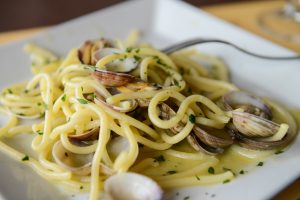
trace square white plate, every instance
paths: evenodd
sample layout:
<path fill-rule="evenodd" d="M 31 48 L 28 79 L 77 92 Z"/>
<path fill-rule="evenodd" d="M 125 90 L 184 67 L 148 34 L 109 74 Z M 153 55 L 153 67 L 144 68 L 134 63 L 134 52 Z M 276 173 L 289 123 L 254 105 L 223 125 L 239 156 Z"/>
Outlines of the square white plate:
<path fill-rule="evenodd" d="M 76 19 L 52 28 L 48 31 L 28 39 L 3 46 L 0 46 L 0 89 L 16 82 L 24 81 L 30 78 L 29 60 L 27 55 L 23 52 L 22 48 L 25 43 L 32 41 L 50 49 L 62 56 L 66 54 L 70 48 L 77 46 L 87 39 L 103 36 L 111 38 L 124 38 L 133 29 L 140 29 L 144 33 L 142 41 L 150 42 L 160 49 L 172 43 L 195 37 L 213 37 L 228 40 L 258 53 L 273 55 L 286 55 L 293 54 L 293 52 L 267 41 L 182 2 L 173 0 L 140 0 L 123 3 Z M 221 56 L 229 65 L 233 82 L 242 88 L 258 94 L 271 97 L 291 107 L 300 107 L 300 77 L 300 61 L 270 61 L 257 59 L 243 54 L 227 46 L 212 44 L 207 44 L 199 47 L 200 50 L 215 55 Z M 199 199 L 241 199 L 245 200 L 262 199 L 269 199 L 287 185 L 300 176 L 300 138 L 298 137 L 292 146 L 286 152 L 268 160 L 263 167 L 258 168 L 243 176 L 237 178 L 229 184 L 203 187 L 197 187 L 181 189 L 178 196 L 174 195 L 171 199 L 182 199 L 187 196 L 194 200 Z M 2 195 L 5 199 L 62 199 L 66 198 L 52 185 L 41 178 L 30 169 L 0 154 L 0 200 Z M 211 194 L 216 194 L 212 198 Z"/>

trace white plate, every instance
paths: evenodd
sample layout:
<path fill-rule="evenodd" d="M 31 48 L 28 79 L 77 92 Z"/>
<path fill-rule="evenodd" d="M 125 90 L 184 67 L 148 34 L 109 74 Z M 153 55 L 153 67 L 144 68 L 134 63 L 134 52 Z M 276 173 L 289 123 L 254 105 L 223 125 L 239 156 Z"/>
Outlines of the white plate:
<path fill-rule="evenodd" d="M 133 29 L 141 29 L 144 34 L 142 40 L 153 43 L 156 47 L 160 48 L 172 43 L 195 37 L 213 37 L 226 39 L 258 53 L 273 55 L 288 55 L 294 53 L 214 17 L 198 9 L 179 1 L 169 0 L 162 1 L 158 0 L 153 1 L 142 0 L 128 2 L 102 10 L 57 26 L 43 33 L 29 39 L 6 45 L 0 47 L 0 84 L 1 88 L 13 83 L 29 79 L 31 77 L 28 56 L 23 53 L 22 46 L 29 41 L 33 41 L 56 52 L 61 55 L 65 55 L 70 48 L 76 47 L 86 39 L 102 36 L 113 38 L 124 38 Z M 300 61 L 269 61 L 257 59 L 240 53 L 227 46 L 212 44 L 207 44 L 198 48 L 202 51 L 222 56 L 229 65 L 233 82 L 244 89 L 271 97 L 291 107 L 300 107 L 300 77 Z M 171 199 L 182 199 L 186 196 L 190 196 L 190 199 L 250 199 L 269 199 L 292 181 L 300 176 L 300 156 L 299 152 L 300 144 L 299 136 L 290 149 L 284 153 L 268 160 L 263 167 L 258 168 L 245 175 L 240 177 L 228 184 L 204 187 L 197 187 L 181 189 L 178 196 L 174 195 Z M 41 178 L 30 169 L 0 154 L 0 195 L 7 199 L 53 199 L 66 198 L 53 186 Z"/>

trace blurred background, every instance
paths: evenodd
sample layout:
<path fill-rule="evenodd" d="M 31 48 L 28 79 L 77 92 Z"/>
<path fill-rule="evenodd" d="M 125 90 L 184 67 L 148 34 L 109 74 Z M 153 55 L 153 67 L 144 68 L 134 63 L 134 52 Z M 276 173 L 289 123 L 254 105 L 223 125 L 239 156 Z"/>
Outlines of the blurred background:
<path fill-rule="evenodd" d="M 0 8 L 0 32 L 42 26 L 52 25 L 86 14 L 117 3 L 124 1 L 125 0 L 0 0 L 1 5 Z M 232 2 L 236 2 L 239 0 L 187 0 L 185 1 L 197 6 L 214 5 L 216 4 Z"/>

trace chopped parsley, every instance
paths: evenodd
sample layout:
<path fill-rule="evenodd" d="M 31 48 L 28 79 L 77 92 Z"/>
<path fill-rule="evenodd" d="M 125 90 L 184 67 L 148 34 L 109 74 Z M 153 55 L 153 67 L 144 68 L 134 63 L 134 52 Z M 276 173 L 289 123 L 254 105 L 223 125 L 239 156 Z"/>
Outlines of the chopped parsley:
<path fill-rule="evenodd" d="M 230 181 L 231 180 L 227 179 L 223 181 L 223 184 L 229 183 Z"/>
<path fill-rule="evenodd" d="M 171 175 L 172 174 L 174 174 L 178 172 L 175 170 L 171 170 L 166 173 Z"/>
<path fill-rule="evenodd" d="M 208 173 L 213 174 L 215 173 L 215 169 L 213 167 L 209 167 L 208 169 Z"/>
<path fill-rule="evenodd" d="M 196 122 L 196 118 L 195 115 L 191 114 L 189 116 L 189 121 L 194 124 Z"/>
<path fill-rule="evenodd" d="M 38 102 L 37 105 L 40 106 L 43 104 L 40 102 Z"/>
<path fill-rule="evenodd" d="M 9 88 L 7 90 L 9 94 L 13 94 L 12 90 Z"/>
<path fill-rule="evenodd" d="M 142 58 L 138 56 L 134 55 L 133 58 L 134 58 L 136 62 L 140 62 Z"/>
<path fill-rule="evenodd" d="M 240 170 L 239 174 L 245 174 L 245 171 L 244 170 Z"/>
<path fill-rule="evenodd" d="M 190 196 L 185 196 L 183 200 L 187 200 L 190 199 Z"/>
<path fill-rule="evenodd" d="M 28 89 L 25 89 L 24 92 L 25 93 L 27 94 L 29 91 Z"/>
<path fill-rule="evenodd" d="M 69 156 L 67 152 L 64 153 L 65 157 L 68 157 Z"/>
<path fill-rule="evenodd" d="M 262 162 L 260 162 L 256 165 L 259 166 L 263 166 L 265 164 Z"/>
<path fill-rule="evenodd" d="M 77 97 L 77 101 L 81 104 L 88 104 L 88 101 L 84 99 L 78 98 Z"/>
<path fill-rule="evenodd" d="M 22 159 L 22 161 L 28 161 L 29 160 L 29 156 L 27 155 L 25 155 Z"/>
<path fill-rule="evenodd" d="M 279 150 L 274 153 L 276 154 L 280 154 L 284 152 L 283 150 Z"/>
<path fill-rule="evenodd" d="M 154 158 L 156 160 L 154 161 L 161 162 L 165 162 L 165 159 L 163 155 L 160 155 Z"/>
<path fill-rule="evenodd" d="M 81 191 L 84 187 L 82 186 L 80 186 Z"/>
<path fill-rule="evenodd" d="M 65 93 L 61 98 L 61 101 L 65 102 L 65 101 L 67 97 Z"/>
<path fill-rule="evenodd" d="M 196 175 L 195 176 L 198 181 L 200 181 L 200 177 Z"/>
<path fill-rule="evenodd" d="M 81 89 L 83 92 L 83 87 L 81 85 Z"/>
<path fill-rule="evenodd" d="M 36 133 L 40 135 L 43 135 L 43 131 L 39 130 L 37 130 Z"/>
<path fill-rule="evenodd" d="M 175 86 L 180 87 L 179 83 L 175 78 L 174 81 L 174 85 L 177 85 Z"/>
<path fill-rule="evenodd" d="M 138 48 L 134 51 L 137 53 L 141 52 L 140 51 L 140 49 Z"/>
<path fill-rule="evenodd" d="M 84 69 L 92 70 L 94 73 L 96 71 L 97 67 L 93 66 L 86 65 L 85 67 L 84 65 Z"/>
<path fill-rule="evenodd" d="M 132 48 L 128 47 L 128 49 L 127 47 L 125 51 L 129 53 L 133 50 Z"/>

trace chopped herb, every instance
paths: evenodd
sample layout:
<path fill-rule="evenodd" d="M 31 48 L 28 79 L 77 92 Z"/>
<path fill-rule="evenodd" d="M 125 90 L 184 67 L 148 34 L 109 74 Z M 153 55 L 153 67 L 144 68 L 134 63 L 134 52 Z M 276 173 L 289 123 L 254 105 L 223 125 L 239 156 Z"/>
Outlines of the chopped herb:
<path fill-rule="evenodd" d="M 140 51 L 140 49 L 138 48 L 134 51 L 137 53 L 141 52 Z"/>
<path fill-rule="evenodd" d="M 189 121 L 194 124 L 196 120 L 195 115 L 191 114 L 189 116 Z"/>
<path fill-rule="evenodd" d="M 29 91 L 28 89 L 25 89 L 24 92 L 25 93 L 27 94 Z"/>
<path fill-rule="evenodd" d="M 12 90 L 9 88 L 7 90 L 9 94 L 13 94 Z"/>
<path fill-rule="evenodd" d="M 160 156 L 153 158 L 156 160 L 154 161 L 160 162 L 164 162 L 165 160 L 164 156 L 162 155 L 158 155 Z"/>
<path fill-rule="evenodd" d="M 175 79 L 173 80 L 175 85 L 178 87 L 180 87 L 179 82 Z"/>
<path fill-rule="evenodd" d="M 29 156 L 27 155 L 25 155 L 22 159 L 22 161 L 28 161 L 29 160 Z"/>
<path fill-rule="evenodd" d="M 213 198 L 217 195 L 214 194 L 212 194 L 211 197 Z"/>
<path fill-rule="evenodd" d="M 129 53 L 134 49 L 130 48 L 126 48 L 126 50 L 125 51 Z"/>
<path fill-rule="evenodd" d="M 44 103 L 43 105 L 46 111 L 47 109 L 48 111 L 48 104 Z"/>
<path fill-rule="evenodd" d="M 134 55 L 134 58 L 136 62 L 139 62 L 142 58 L 138 56 Z"/>
<path fill-rule="evenodd" d="M 67 158 L 69 156 L 67 152 L 64 153 L 64 154 Z"/>
<path fill-rule="evenodd" d="M 283 150 L 279 150 L 274 153 L 276 154 L 280 154 L 284 152 Z"/>
<path fill-rule="evenodd" d="M 187 200 L 190 199 L 190 196 L 185 196 L 183 200 Z"/>
<path fill-rule="evenodd" d="M 83 87 L 81 85 L 81 89 L 83 92 Z"/>
<path fill-rule="evenodd" d="M 213 174 L 215 173 L 215 171 L 213 167 L 209 167 L 208 169 L 208 173 Z"/>
<path fill-rule="evenodd" d="M 61 98 L 61 99 L 64 103 L 66 99 L 66 94 L 64 94 Z"/>
<path fill-rule="evenodd" d="M 43 135 L 43 131 L 39 130 L 37 130 L 36 133 L 40 135 Z"/>
<path fill-rule="evenodd" d="M 81 191 L 83 188 L 83 186 L 80 186 Z"/>
<path fill-rule="evenodd" d="M 25 116 L 25 114 L 23 113 L 18 113 L 17 115 L 21 116 Z"/>
<path fill-rule="evenodd" d="M 239 174 L 245 174 L 245 171 L 244 170 L 240 170 Z"/>
<path fill-rule="evenodd" d="M 88 104 L 88 101 L 84 99 L 77 98 L 78 102 L 81 104 Z"/>
<path fill-rule="evenodd" d="M 229 183 L 230 181 L 231 180 L 227 179 L 223 181 L 223 184 Z"/>
<path fill-rule="evenodd" d="M 40 106 L 43 104 L 40 102 L 38 102 L 37 105 Z"/>
<path fill-rule="evenodd" d="M 183 67 L 179 67 L 179 72 L 182 76 L 185 72 L 185 71 Z"/>
<path fill-rule="evenodd" d="M 196 175 L 195 174 L 196 179 L 200 181 L 200 177 Z"/>
<path fill-rule="evenodd" d="M 93 66 L 86 65 L 85 64 L 84 69 L 91 70 L 94 72 L 96 71 L 97 67 Z"/>
<path fill-rule="evenodd" d="M 124 58 L 120 58 L 119 61 L 124 61 L 126 59 Z"/>
<path fill-rule="evenodd" d="M 265 164 L 262 162 L 260 162 L 256 165 L 259 166 L 263 166 Z"/>
<path fill-rule="evenodd" d="M 168 174 L 174 174 L 178 172 L 175 170 L 171 170 L 166 173 Z"/>

